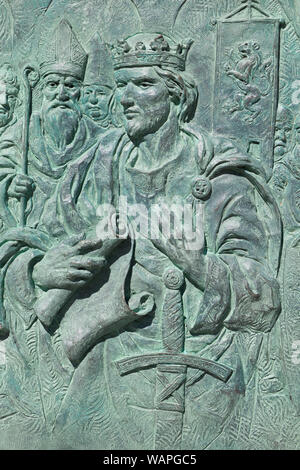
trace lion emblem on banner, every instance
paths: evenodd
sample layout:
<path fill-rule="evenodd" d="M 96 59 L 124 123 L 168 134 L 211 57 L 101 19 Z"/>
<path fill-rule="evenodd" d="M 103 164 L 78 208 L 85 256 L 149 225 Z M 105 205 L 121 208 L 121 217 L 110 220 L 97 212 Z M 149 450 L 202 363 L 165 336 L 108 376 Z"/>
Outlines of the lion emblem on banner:
<path fill-rule="evenodd" d="M 226 61 L 224 65 L 224 69 L 228 77 L 231 77 L 234 82 L 236 89 L 234 96 L 225 102 L 224 109 L 232 115 L 238 112 L 245 112 L 244 121 L 251 123 L 259 116 L 262 110 L 262 98 L 266 96 L 271 92 L 273 83 L 273 65 L 271 57 L 264 58 L 260 49 L 260 44 L 254 41 L 245 41 L 237 46 L 236 50 L 232 49 L 225 51 Z"/>

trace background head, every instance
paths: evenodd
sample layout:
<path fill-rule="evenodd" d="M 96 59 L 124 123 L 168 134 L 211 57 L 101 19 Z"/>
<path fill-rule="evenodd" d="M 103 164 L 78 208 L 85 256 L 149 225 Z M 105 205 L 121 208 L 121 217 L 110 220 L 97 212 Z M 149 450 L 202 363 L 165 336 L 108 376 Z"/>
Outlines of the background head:
<path fill-rule="evenodd" d="M 17 76 L 10 64 L 6 63 L 0 66 L 0 127 L 4 127 L 12 120 L 15 108 L 18 101 L 19 87 Z"/>
<path fill-rule="evenodd" d="M 280 158 L 287 153 L 290 148 L 291 144 L 291 136 L 293 127 L 294 119 L 293 113 L 285 106 L 279 103 L 276 118 L 275 131 L 274 152 L 275 160 Z"/>
<path fill-rule="evenodd" d="M 109 113 L 109 105 L 110 101 L 113 91 L 111 87 L 99 83 L 95 83 L 90 85 L 85 85 L 82 90 L 81 97 L 81 104 L 82 112 L 92 119 L 96 122 L 100 124 L 107 120 Z"/>
<path fill-rule="evenodd" d="M 89 56 L 85 76 L 85 84 L 82 91 L 81 102 L 81 106 L 83 113 L 87 115 L 101 126 L 106 127 L 111 124 L 112 118 L 110 106 L 110 101 L 112 96 L 114 85 L 114 81 L 112 69 L 112 59 L 106 44 L 103 41 L 98 32 L 96 32 L 91 38 L 88 45 Z"/>
<path fill-rule="evenodd" d="M 295 144 L 298 145 L 300 144 L 300 115 L 298 114 L 295 119 L 293 130 L 293 135 L 294 133 L 293 139 Z"/>

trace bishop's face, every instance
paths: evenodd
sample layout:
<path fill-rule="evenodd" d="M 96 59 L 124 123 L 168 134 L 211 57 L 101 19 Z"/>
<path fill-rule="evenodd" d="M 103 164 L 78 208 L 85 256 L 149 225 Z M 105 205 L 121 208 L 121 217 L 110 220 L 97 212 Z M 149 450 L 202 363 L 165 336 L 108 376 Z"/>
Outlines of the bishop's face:
<path fill-rule="evenodd" d="M 84 87 L 81 98 L 81 104 L 84 115 L 85 114 L 95 121 L 101 123 L 101 121 L 107 117 L 108 113 L 108 109 L 110 97 L 112 92 L 111 89 L 103 85 L 88 85 Z"/>
<path fill-rule="evenodd" d="M 133 68 L 124 68 L 115 72 L 115 78 L 117 87 L 116 92 L 116 100 L 122 105 L 125 122 L 125 128 L 128 135 L 135 143 L 141 142 L 146 135 L 155 133 L 167 121 L 170 111 L 171 102 L 168 90 L 162 78 L 158 76 L 153 67 L 137 67 Z"/>
<path fill-rule="evenodd" d="M 8 84 L 3 80 L 0 80 L 0 127 L 6 126 L 12 119 L 15 107 L 18 94 L 18 90 L 15 86 Z"/>
<path fill-rule="evenodd" d="M 62 149 L 72 142 L 76 134 L 79 124 L 81 113 L 79 102 L 81 90 L 81 82 L 71 75 L 52 73 L 43 78 L 43 95 L 42 112 L 44 133 L 49 136 L 56 147 Z"/>
<path fill-rule="evenodd" d="M 46 110 L 53 109 L 57 108 L 62 110 L 69 109 L 76 111 L 78 111 L 79 107 L 78 102 L 80 97 L 81 83 L 75 77 L 63 74 L 54 74 L 54 73 L 46 76 L 43 80 L 43 108 Z"/>

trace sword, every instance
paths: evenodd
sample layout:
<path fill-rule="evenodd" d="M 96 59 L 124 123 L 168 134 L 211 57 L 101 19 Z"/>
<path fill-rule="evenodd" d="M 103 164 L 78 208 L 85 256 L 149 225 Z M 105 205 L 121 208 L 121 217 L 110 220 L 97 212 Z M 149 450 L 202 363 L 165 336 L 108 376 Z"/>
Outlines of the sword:
<path fill-rule="evenodd" d="M 185 345 L 185 324 L 183 311 L 181 291 L 184 281 L 184 277 L 181 271 L 175 267 L 166 271 L 162 277 L 165 287 L 165 293 L 162 312 L 162 340 L 163 348 L 162 352 L 127 357 L 115 362 L 120 376 L 150 367 L 156 367 L 156 387 L 155 398 L 156 420 L 154 439 L 154 450 L 179 450 L 181 446 L 185 406 L 185 389 L 188 367 L 205 372 L 226 383 L 233 372 L 231 368 L 214 361 L 208 360 L 193 354 L 184 353 Z"/>

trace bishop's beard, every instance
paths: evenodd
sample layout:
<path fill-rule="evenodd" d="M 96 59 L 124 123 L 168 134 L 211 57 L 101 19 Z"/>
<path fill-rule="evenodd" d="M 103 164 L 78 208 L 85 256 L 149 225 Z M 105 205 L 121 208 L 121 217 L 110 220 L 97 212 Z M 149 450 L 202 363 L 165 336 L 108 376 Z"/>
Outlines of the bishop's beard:
<path fill-rule="evenodd" d="M 44 132 L 50 139 L 52 144 L 59 150 L 64 150 L 66 146 L 73 142 L 75 136 L 78 128 L 80 118 L 80 114 L 79 110 L 71 108 L 61 108 L 58 106 L 45 109 L 43 106 L 42 110 L 43 128 Z"/>

